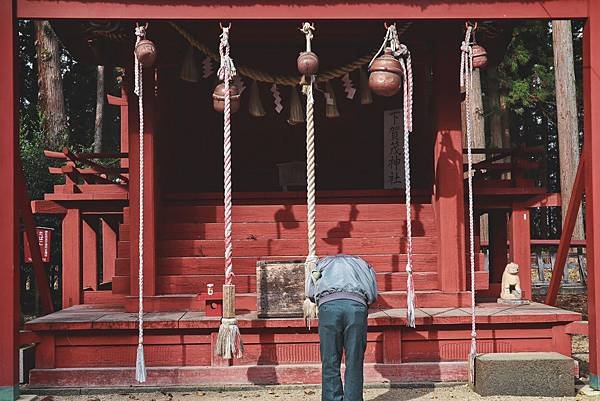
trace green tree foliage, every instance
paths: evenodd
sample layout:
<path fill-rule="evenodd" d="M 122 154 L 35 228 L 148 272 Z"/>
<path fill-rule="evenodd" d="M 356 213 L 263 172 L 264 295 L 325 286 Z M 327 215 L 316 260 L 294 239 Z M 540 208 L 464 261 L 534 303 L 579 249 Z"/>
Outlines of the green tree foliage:
<path fill-rule="evenodd" d="M 560 185 L 558 149 L 558 135 L 556 121 L 557 116 L 555 96 L 555 83 L 553 63 L 553 50 L 551 25 L 550 21 L 528 21 L 517 24 L 513 30 L 512 38 L 502 62 L 498 67 L 501 95 L 508 109 L 512 146 L 541 146 L 546 149 L 544 166 L 534 174 L 540 184 L 547 186 L 550 192 L 558 192 Z M 560 235 L 561 217 L 559 210 L 550 210 L 550 213 L 535 213 L 532 217 L 534 223 L 532 235 L 535 238 L 556 238 Z M 582 39 L 583 23 L 574 20 L 573 27 L 574 52 L 580 128 L 583 119 L 582 100 Z"/>

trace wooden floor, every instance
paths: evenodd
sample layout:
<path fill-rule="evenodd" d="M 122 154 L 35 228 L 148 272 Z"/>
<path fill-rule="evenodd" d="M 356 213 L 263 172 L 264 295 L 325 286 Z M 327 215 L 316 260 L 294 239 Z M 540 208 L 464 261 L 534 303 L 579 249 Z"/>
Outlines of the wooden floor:
<path fill-rule="evenodd" d="M 26 324 L 26 328 L 33 331 L 48 330 L 133 329 L 137 328 L 138 313 L 128 313 L 118 306 L 102 305 L 80 305 L 65 309 L 31 321 Z M 538 303 L 516 306 L 500 305 L 496 303 L 479 303 L 476 308 L 476 323 L 481 324 L 568 322 L 581 320 L 581 314 Z M 219 328 L 219 317 L 208 317 L 202 312 L 182 311 L 180 312 L 155 312 L 145 313 L 145 329 L 174 329 Z M 416 322 L 417 326 L 430 325 L 471 324 L 471 308 L 416 308 Z M 280 319 L 276 318 L 264 319 L 256 317 L 256 311 L 237 316 L 240 328 L 306 327 L 304 320 L 291 318 Z M 406 309 L 371 309 L 369 315 L 369 326 L 406 325 Z"/>
<path fill-rule="evenodd" d="M 307 328 L 303 319 L 258 319 L 254 311 L 238 317 L 245 346 L 244 358 L 232 361 L 225 361 L 213 355 L 220 318 L 193 311 L 176 312 L 154 312 L 145 314 L 145 358 L 148 368 L 148 380 L 144 385 L 191 385 L 320 383 L 319 340 L 315 321 L 312 329 Z M 55 387 L 128 386 L 134 384 L 134 371 L 137 342 L 137 314 L 126 312 L 120 306 L 80 305 L 26 323 L 26 329 L 31 330 L 39 342 L 36 349 L 36 367 L 30 374 L 30 385 L 34 387 Z M 470 308 L 418 308 L 417 313 L 417 327 L 412 329 L 405 326 L 405 309 L 370 310 L 365 359 L 365 380 L 369 382 L 454 381 L 467 380 L 468 368 L 467 359 L 470 343 Z M 511 307 L 482 302 L 476 309 L 478 328 L 478 353 L 497 352 L 555 351 L 571 356 L 571 339 L 568 333 L 569 324 L 581 320 L 580 314 L 536 303 Z"/>

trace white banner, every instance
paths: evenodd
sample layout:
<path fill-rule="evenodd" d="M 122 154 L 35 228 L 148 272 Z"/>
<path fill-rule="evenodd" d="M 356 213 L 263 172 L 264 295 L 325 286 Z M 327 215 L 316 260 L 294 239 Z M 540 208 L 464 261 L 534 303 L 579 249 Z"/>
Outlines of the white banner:
<path fill-rule="evenodd" d="M 396 109 L 384 111 L 384 144 L 383 149 L 384 177 L 384 189 L 405 188 L 405 183 L 403 149 L 403 109 Z"/>

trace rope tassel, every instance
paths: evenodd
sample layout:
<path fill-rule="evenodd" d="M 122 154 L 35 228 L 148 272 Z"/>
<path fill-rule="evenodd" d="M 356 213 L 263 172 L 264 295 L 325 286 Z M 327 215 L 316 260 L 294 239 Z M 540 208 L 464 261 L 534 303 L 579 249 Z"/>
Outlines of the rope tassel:
<path fill-rule="evenodd" d="M 243 353 L 243 344 L 235 316 L 235 291 L 232 254 L 233 249 L 232 232 L 232 178 L 231 155 L 231 111 L 230 82 L 237 74 L 232 60 L 229 54 L 230 50 L 228 39 L 230 27 L 222 27 L 222 31 L 219 49 L 221 59 L 218 74 L 219 79 L 223 80 L 225 88 L 224 101 L 224 225 L 225 265 L 225 283 L 223 287 L 223 315 L 218 335 L 215 353 L 225 359 L 240 358 Z"/>

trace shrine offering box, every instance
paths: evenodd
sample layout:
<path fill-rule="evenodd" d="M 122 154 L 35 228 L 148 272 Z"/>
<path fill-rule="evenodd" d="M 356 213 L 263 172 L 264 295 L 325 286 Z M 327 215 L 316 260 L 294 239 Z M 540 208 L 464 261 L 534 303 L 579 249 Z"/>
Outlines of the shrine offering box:
<path fill-rule="evenodd" d="M 258 317 L 265 318 L 273 318 L 277 317 L 281 318 L 302 317 L 303 313 L 302 307 L 304 299 L 304 286 L 305 280 L 304 265 L 304 261 L 295 260 L 293 261 L 258 261 L 256 273 L 257 297 L 257 309 Z"/>

